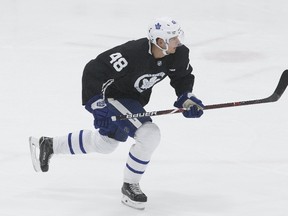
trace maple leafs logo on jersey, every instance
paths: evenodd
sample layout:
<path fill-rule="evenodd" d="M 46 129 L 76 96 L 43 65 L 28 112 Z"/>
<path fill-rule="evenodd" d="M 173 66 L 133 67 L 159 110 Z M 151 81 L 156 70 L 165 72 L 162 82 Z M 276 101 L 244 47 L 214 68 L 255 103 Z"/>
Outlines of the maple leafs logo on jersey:
<path fill-rule="evenodd" d="M 161 72 L 157 74 L 146 74 L 139 77 L 134 84 L 134 86 L 137 90 L 137 91 L 141 93 L 142 92 L 152 87 L 158 82 L 164 78 L 165 74 L 164 72 Z"/>
<path fill-rule="evenodd" d="M 156 77 L 152 77 L 152 78 L 148 80 L 149 79 L 143 79 L 143 83 L 141 87 L 141 89 L 146 89 L 151 88 L 154 84 L 160 80 L 161 79 L 159 79 Z"/>

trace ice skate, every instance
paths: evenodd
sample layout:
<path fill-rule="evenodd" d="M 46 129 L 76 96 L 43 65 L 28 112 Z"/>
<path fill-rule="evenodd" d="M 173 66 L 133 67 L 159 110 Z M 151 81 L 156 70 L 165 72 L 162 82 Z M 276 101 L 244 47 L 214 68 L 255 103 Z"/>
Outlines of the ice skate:
<path fill-rule="evenodd" d="M 49 168 L 49 161 L 53 154 L 53 139 L 48 137 L 42 137 L 39 139 L 32 137 L 30 137 L 29 140 L 31 157 L 32 159 L 33 166 L 36 172 L 41 172 L 39 171 L 46 172 L 47 172 Z"/>
<path fill-rule="evenodd" d="M 122 203 L 128 206 L 136 209 L 143 210 L 145 209 L 145 205 L 147 201 L 147 196 L 142 192 L 140 188 L 139 183 L 135 184 L 124 183 L 122 187 L 122 195 L 123 193 Z"/>

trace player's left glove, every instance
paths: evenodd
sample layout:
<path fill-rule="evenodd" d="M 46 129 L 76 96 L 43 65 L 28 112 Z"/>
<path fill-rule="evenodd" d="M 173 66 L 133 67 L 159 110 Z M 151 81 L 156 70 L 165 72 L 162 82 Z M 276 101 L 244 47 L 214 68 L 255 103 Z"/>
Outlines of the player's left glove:
<path fill-rule="evenodd" d="M 194 95 L 190 92 L 187 92 L 178 97 L 177 101 L 175 101 L 174 106 L 178 108 L 184 108 L 188 110 L 183 111 L 182 115 L 183 114 L 186 118 L 198 118 L 202 116 L 203 112 L 204 106 L 201 100 L 200 100 Z"/>

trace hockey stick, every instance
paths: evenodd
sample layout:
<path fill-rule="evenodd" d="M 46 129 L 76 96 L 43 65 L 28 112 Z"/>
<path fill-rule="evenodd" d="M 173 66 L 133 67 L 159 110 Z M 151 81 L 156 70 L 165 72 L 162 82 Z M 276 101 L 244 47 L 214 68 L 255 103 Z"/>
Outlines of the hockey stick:
<path fill-rule="evenodd" d="M 204 110 L 215 109 L 231 107 L 247 105 L 251 105 L 258 104 L 274 102 L 278 101 L 284 92 L 288 84 L 288 70 L 285 70 L 282 74 L 275 90 L 272 95 L 266 98 L 260 99 L 243 101 L 226 103 L 207 105 L 204 108 Z M 180 113 L 186 110 L 183 108 L 176 108 L 174 109 L 162 110 L 149 112 L 130 114 L 115 116 L 111 117 L 112 121 L 122 120 L 135 118 L 148 117 L 161 115 L 179 113 Z"/>

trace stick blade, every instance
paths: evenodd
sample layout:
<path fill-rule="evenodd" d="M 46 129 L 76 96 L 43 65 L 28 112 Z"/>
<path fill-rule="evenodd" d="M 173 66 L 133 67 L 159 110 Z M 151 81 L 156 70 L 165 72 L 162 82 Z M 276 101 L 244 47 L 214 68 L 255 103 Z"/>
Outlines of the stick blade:
<path fill-rule="evenodd" d="M 288 84 L 288 69 L 286 69 L 282 74 L 280 78 L 279 82 L 274 92 L 274 95 L 278 96 L 277 97 L 278 100 L 282 95 L 286 89 L 286 88 Z"/>

